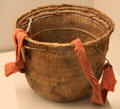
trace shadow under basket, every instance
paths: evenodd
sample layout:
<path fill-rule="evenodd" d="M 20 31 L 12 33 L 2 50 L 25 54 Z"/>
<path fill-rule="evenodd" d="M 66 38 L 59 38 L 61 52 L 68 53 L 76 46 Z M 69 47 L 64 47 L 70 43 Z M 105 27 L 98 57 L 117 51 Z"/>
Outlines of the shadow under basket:
<path fill-rule="evenodd" d="M 31 28 L 28 34 L 31 37 L 26 37 L 24 41 L 23 46 L 22 52 L 24 60 L 26 64 L 24 71 L 28 82 L 32 89 L 40 95 L 55 101 L 60 101 L 60 102 L 77 100 L 89 94 L 92 90 L 89 82 L 85 76 L 80 64 L 77 56 L 74 51 L 75 45 L 70 42 L 76 39 L 76 38 L 80 38 L 86 50 L 86 54 L 94 72 L 97 79 L 100 79 L 103 71 L 105 60 L 106 54 L 108 50 L 109 38 L 114 29 L 114 24 L 112 20 L 107 16 L 101 12 L 93 8 L 86 7 L 73 5 L 68 5 L 62 4 L 64 5 L 52 5 L 38 8 L 31 11 L 23 15 L 18 19 L 16 23 L 16 27 L 26 30 L 29 22 L 29 18 L 32 18 Z"/>

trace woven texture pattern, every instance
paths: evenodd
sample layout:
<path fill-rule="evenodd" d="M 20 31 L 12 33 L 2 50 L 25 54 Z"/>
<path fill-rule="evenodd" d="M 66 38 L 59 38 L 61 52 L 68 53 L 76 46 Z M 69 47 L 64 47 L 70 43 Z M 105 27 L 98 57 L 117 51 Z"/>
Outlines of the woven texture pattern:
<path fill-rule="evenodd" d="M 75 45 L 71 43 L 74 39 L 79 38 L 82 42 L 86 50 L 86 53 L 93 70 L 97 79 L 101 77 L 102 72 L 104 68 L 105 59 L 108 48 L 109 40 L 110 36 L 114 29 L 114 24 L 111 19 L 101 12 L 97 10 L 92 8 L 79 6 L 69 5 L 52 5 L 44 7 L 40 7 L 29 12 L 25 14 L 18 19 L 16 23 L 16 27 L 26 30 L 29 22 L 29 18 L 32 18 L 32 22 L 29 34 L 30 37 L 25 37 L 22 52 L 24 60 L 26 64 L 24 71 L 29 84 L 38 94 L 47 98 L 51 99 L 55 101 L 71 101 L 79 99 L 89 94 L 92 89 L 89 82 L 85 76 L 83 71 L 81 67 L 77 56 L 74 51 Z"/>

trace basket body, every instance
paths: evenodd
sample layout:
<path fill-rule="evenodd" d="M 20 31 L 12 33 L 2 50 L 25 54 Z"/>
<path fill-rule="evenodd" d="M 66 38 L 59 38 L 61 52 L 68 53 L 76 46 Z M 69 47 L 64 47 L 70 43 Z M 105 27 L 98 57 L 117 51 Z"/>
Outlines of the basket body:
<path fill-rule="evenodd" d="M 32 19 L 38 19 L 33 21 L 32 30 L 30 34 L 31 38 L 25 38 L 24 45 L 22 51 L 24 60 L 26 64 L 25 69 L 25 73 L 27 80 L 29 84 L 33 89 L 36 92 L 40 95 L 55 101 L 71 101 L 79 99 L 89 94 L 92 89 L 89 82 L 85 76 L 79 63 L 78 57 L 76 55 L 74 51 L 74 45 L 70 42 L 78 37 L 80 38 L 83 43 L 86 50 L 86 53 L 91 65 L 97 79 L 100 79 L 103 69 L 105 61 L 106 54 L 108 50 L 109 39 L 112 32 L 114 28 L 114 25 L 110 18 L 106 16 L 98 11 L 92 8 L 78 6 L 68 5 L 52 5 L 54 6 L 42 7 L 38 8 L 31 11 L 31 12 L 24 15 L 18 19 L 16 27 L 22 28 L 25 30 L 27 26 L 25 25 L 29 22 L 26 19 L 31 16 L 37 16 Z"/>

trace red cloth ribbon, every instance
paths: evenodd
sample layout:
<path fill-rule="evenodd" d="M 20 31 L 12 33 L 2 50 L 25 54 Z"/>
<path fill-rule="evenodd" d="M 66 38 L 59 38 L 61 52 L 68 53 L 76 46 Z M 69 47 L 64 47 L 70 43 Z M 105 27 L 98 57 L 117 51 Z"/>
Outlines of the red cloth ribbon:
<path fill-rule="evenodd" d="M 112 66 L 108 61 L 104 66 L 104 71 L 102 80 L 101 85 L 102 96 L 104 99 L 104 103 L 105 101 L 105 100 L 107 97 L 107 95 L 108 91 L 112 91 L 113 93 L 115 85 L 117 82 L 115 78 L 115 77 Z"/>
<path fill-rule="evenodd" d="M 91 98 L 91 102 L 95 103 L 96 104 L 105 104 L 106 99 L 108 91 L 113 91 L 116 83 L 116 81 L 113 70 L 112 71 L 112 67 L 107 67 L 110 66 L 112 65 L 108 64 L 107 64 L 108 66 L 104 65 L 107 66 L 105 67 L 103 76 L 101 84 L 99 84 L 99 83 L 95 76 L 91 66 L 87 58 L 84 46 L 83 46 L 81 41 L 79 40 L 81 39 L 77 39 L 71 42 L 75 44 L 75 49 L 74 49 L 76 53 L 76 55 L 77 55 L 82 68 L 85 74 L 85 75 L 89 81 L 92 87 L 93 91 L 92 97 Z"/>
<path fill-rule="evenodd" d="M 14 73 L 18 72 L 22 72 L 22 68 L 23 69 L 25 65 L 23 60 L 21 50 L 24 38 L 27 36 L 28 36 L 26 32 L 24 30 L 20 29 L 15 29 L 14 33 L 13 34 L 13 38 L 16 50 L 16 62 L 7 63 L 5 66 L 5 75 L 8 76 Z"/>

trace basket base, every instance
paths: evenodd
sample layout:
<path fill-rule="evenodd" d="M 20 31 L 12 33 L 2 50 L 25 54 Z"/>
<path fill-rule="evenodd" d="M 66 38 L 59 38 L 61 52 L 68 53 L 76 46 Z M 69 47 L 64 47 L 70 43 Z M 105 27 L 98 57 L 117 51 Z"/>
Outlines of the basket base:
<path fill-rule="evenodd" d="M 91 94 L 92 90 L 91 86 L 89 85 L 91 84 L 85 85 L 87 86 L 83 88 L 82 86 L 81 90 L 79 86 L 78 90 L 74 90 L 74 88 L 67 89 L 67 86 L 62 89 L 62 88 L 60 89 L 59 85 L 53 86 L 53 87 L 45 85 L 45 83 L 43 87 L 42 85 L 44 84 L 39 84 L 36 80 L 31 79 L 29 75 L 27 74 L 26 73 L 26 78 L 28 82 L 28 83 L 33 90 L 39 95 L 50 100 L 57 102 L 67 102 L 76 101 L 85 97 L 89 96 Z M 64 90 L 65 89 L 67 90 Z"/>

